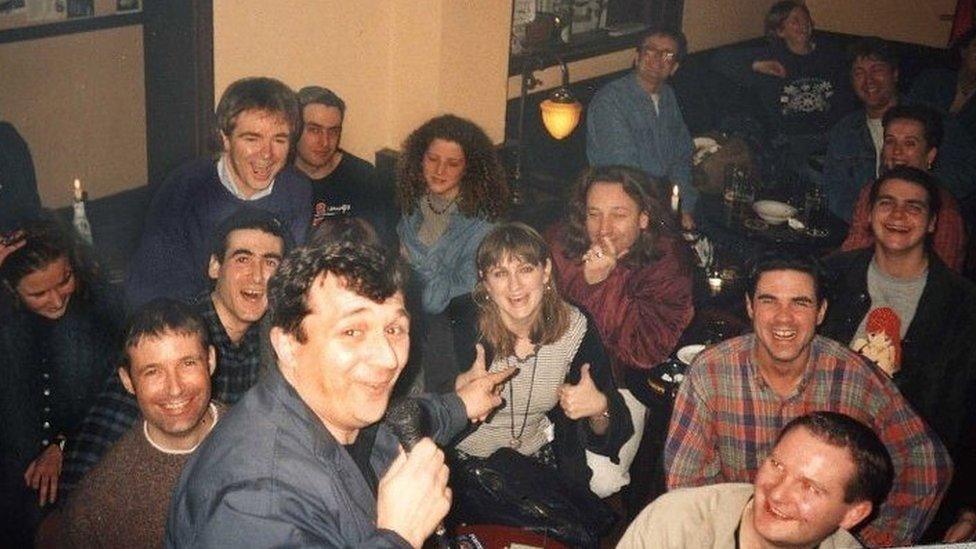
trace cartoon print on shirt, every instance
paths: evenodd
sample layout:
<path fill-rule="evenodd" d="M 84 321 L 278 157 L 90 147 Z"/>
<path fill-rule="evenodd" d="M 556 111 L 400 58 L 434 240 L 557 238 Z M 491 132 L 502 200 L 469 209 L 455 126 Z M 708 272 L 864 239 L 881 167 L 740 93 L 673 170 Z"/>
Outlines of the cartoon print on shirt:
<path fill-rule="evenodd" d="M 900 368 L 901 353 L 900 320 L 896 312 L 891 307 L 879 307 L 869 312 L 865 328 L 866 338 L 858 338 L 853 341 L 851 348 L 877 364 L 889 377 L 894 375 Z"/>

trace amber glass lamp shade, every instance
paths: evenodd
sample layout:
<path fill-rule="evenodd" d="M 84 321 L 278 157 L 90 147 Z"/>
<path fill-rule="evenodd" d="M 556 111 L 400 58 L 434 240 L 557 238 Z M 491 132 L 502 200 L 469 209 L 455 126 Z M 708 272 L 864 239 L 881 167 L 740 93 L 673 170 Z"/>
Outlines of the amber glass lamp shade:
<path fill-rule="evenodd" d="M 583 106 L 571 94 L 567 88 L 561 87 L 551 94 L 549 98 L 543 101 L 540 105 L 543 123 L 548 132 L 553 138 L 560 140 L 571 134 L 579 122 Z"/>

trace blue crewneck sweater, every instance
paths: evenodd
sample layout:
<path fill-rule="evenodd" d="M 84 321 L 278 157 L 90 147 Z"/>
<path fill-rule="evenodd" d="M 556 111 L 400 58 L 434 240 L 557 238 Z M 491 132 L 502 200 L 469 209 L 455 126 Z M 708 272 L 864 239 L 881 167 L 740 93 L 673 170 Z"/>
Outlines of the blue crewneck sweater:
<path fill-rule="evenodd" d="M 188 162 L 172 173 L 156 192 L 148 211 L 140 245 L 132 259 L 126 281 L 126 297 L 130 307 L 136 307 L 154 298 L 163 296 L 188 300 L 208 288 L 207 266 L 212 245 L 212 236 L 218 224 L 239 208 L 246 206 L 264 209 L 276 215 L 291 233 L 296 243 L 303 244 L 311 219 L 311 187 L 307 178 L 289 165 L 277 174 L 272 194 L 256 200 L 246 201 L 232 195 L 220 182 L 214 160 L 205 158 Z"/>

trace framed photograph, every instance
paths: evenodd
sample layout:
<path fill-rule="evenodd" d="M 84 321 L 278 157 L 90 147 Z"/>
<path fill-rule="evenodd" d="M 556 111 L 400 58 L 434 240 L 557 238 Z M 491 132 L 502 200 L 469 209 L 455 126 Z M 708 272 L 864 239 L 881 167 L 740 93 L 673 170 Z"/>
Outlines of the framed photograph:
<path fill-rule="evenodd" d="M 14 12 L 24 11 L 25 7 L 25 0 L 0 0 L 0 15 L 5 15 Z"/>
<path fill-rule="evenodd" d="M 602 28 L 606 25 L 604 0 L 573 0 L 573 10 L 572 33 L 578 34 L 595 31 Z"/>
<path fill-rule="evenodd" d="M 94 9 L 93 0 L 67 0 L 67 18 L 77 18 L 90 17 L 94 16 Z"/>
<path fill-rule="evenodd" d="M 141 0 L 117 0 L 116 5 L 116 12 L 124 12 L 139 11 L 141 8 Z"/>
<path fill-rule="evenodd" d="M 535 18 L 536 10 L 535 0 L 515 0 L 513 4 L 512 36 L 511 39 L 511 54 L 517 54 L 523 52 L 526 30 L 526 26 Z"/>

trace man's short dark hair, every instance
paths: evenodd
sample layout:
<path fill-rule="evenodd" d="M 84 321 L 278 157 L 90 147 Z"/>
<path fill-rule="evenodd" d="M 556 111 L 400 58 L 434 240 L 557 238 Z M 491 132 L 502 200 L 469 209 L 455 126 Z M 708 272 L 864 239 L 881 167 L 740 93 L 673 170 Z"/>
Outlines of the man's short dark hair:
<path fill-rule="evenodd" d="M 360 217 L 343 216 L 326 218 L 310 234 L 307 241 L 307 246 L 325 246 L 339 242 L 358 242 L 374 246 L 381 247 L 382 243 L 373 225 L 368 221 Z"/>
<path fill-rule="evenodd" d="M 688 47 L 687 38 L 681 30 L 670 27 L 662 26 L 653 26 L 640 34 L 636 43 L 636 50 L 640 53 L 646 40 L 652 36 L 659 35 L 668 37 L 675 41 L 678 49 L 676 56 L 675 62 L 680 62 L 686 56 Z"/>
<path fill-rule="evenodd" d="M 944 126 L 942 116 L 938 111 L 928 105 L 915 103 L 917 104 L 899 104 L 887 110 L 882 119 L 882 123 L 885 129 L 892 120 L 913 120 L 922 126 L 928 148 L 937 148 L 941 146 L 944 134 Z"/>
<path fill-rule="evenodd" d="M 872 36 L 859 39 L 852 43 L 847 50 L 849 64 L 853 67 L 853 63 L 859 59 L 874 59 L 882 62 L 888 65 L 891 69 L 895 70 L 899 69 L 900 60 L 890 47 L 887 41 L 875 36 Z"/>
<path fill-rule="evenodd" d="M 776 439 L 776 445 L 790 432 L 801 427 L 806 429 L 819 440 L 832 446 L 846 449 L 850 453 L 855 466 L 855 473 L 845 487 L 844 502 L 849 504 L 867 500 L 871 502 L 875 511 L 886 500 L 891 488 L 894 476 L 893 465 L 888 451 L 876 433 L 868 426 L 842 413 L 826 411 L 817 411 L 795 418 L 784 427 Z"/>
<path fill-rule="evenodd" d="M 873 183 L 869 192 L 869 203 L 873 206 L 877 199 L 882 185 L 887 181 L 897 179 L 907 181 L 921 187 L 926 191 L 928 202 L 929 218 L 938 215 L 941 208 L 941 200 L 939 190 L 940 185 L 937 178 L 929 172 L 910 166 L 897 166 L 882 173 Z"/>
<path fill-rule="evenodd" d="M 237 210 L 218 225 L 211 238 L 211 253 L 220 263 L 224 261 L 230 234 L 236 230 L 254 229 L 282 239 L 282 255 L 287 254 L 295 244 L 290 233 L 275 215 L 265 210 L 248 206 L 244 206 Z"/>
<path fill-rule="evenodd" d="M 146 303 L 129 316 L 123 334 L 123 346 L 119 364 L 129 372 L 131 365 L 129 351 L 138 345 L 146 338 L 160 338 L 167 334 L 197 336 L 203 348 L 208 349 L 211 342 L 206 324 L 190 305 L 170 298 L 156 298 Z"/>
<path fill-rule="evenodd" d="M 268 290 L 271 325 L 281 329 L 301 343 L 306 342 L 307 336 L 302 326 L 303 319 L 311 313 L 309 302 L 310 290 L 314 283 L 328 273 L 342 280 L 346 289 L 380 304 L 403 288 L 403 276 L 399 264 L 379 247 L 353 242 L 335 242 L 324 246 L 314 247 L 299 247 L 287 256 L 269 282 Z"/>
<path fill-rule="evenodd" d="M 342 117 L 344 117 L 346 106 L 345 102 L 332 91 L 330 89 L 319 86 L 307 86 L 300 89 L 297 93 L 299 104 L 302 109 L 306 106 L 312 104 L 319 104 L 338 109 Z"/>
<path fill-rule="evenodd" d="M 787 270 L 802 272 L 811 276 L 813 280 L 815 295 L 818 305 L 823 301 L 825 294 L 823 285 L 825 271 L 821 262 L 813 256 L 806 254 L 798 254 L 786 251 L 776 250 L 770 250 L 761 254 L 753 261 L 748 280 L 747 290 L 750 301 L 754 298 L 758 282 L 762 274 L 772 271 Z"/>
<path fill-rule="evenodd" d="M 281 115 L 287 120 L 292 143 L 301 127 L 301 113 L 295 93 L 281 81 L 266 77 L 251 77 L 238 80 L 229 85 L 219 100 L 215 113 L 218 130 L 228 137 L 232 134 L 238 117 L 242 112 L 249 110 L 258 110 Z"/>

